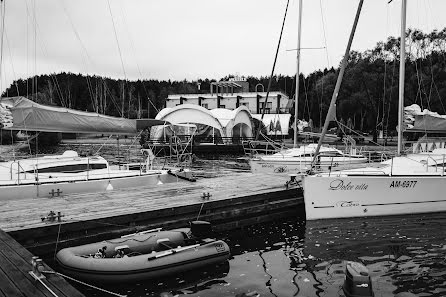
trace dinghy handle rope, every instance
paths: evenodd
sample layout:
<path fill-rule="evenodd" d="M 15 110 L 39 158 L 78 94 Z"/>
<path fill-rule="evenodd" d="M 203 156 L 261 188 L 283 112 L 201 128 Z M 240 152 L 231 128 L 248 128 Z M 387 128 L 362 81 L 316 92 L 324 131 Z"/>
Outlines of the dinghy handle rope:
<path fill-rule="evenodd" d="M 153 234 L 151 235 L 150 235 L 146 238 L 143 240 L 138 240 L 134 238 L 127 238 L 121 241 L 107 240 L 102 241 L 105 242 L 115 244 L 120 244 L 124 243 L 128 241 L 134 241 L 139 242 L 141 243 L 146 241 L 154 236 Z"/>
<path fill-rule="evenodd" d="M 77 282 L 81 284 L 89 287 L 109 294 L 112 295 L 120 297 L 127 297 L 127 295 L 123 295 L 113 292 L 95 286 L 81 281 L 63 274 L 58 272 L 52 271 L 42 271 L 42 273 L 49 274 L 55 274 L 73 281 Z M 57 296 L 56 294 L 55 296 Z"/>

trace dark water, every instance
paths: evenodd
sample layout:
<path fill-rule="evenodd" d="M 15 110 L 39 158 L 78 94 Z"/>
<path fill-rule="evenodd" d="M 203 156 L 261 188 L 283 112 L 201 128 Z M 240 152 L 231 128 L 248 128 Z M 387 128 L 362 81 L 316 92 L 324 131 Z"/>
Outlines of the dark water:
<path fill-rule="evenodd" d="M 232 256 L 227 263 L 162 279 L 145 281 L 136 284 L 116 285 L 101 285 L 108 290 L 130 296 L 236 296 L 256 292 L 261 296 L 342 296 L 341 286 L 344 280 L 344 268 L 347 260 L 360 261 L 368 268 L 372 278 L 375 296 L 392 296 L 401 292 L 410 292 L 418 296 L 446 296 L 446 212 L 436 214 L 332 220 L 307 221 L 298 217 L 292 219 L 257 225 L 246 229 L 217 234 L 218 238 L 225 240 L 231 248 Z M 209 178 L 249 170 L 248 164 L 237 162 L 237 156 L 220 156 L 211 158 L 199 155 L 194 161 L 193 168 L 198 178 Z M 81 291 L 87 296 L 111 296 L 111 295 L 73 283 Z M 116 154 L 115 148 L 104 147 L 101 154 L 108 159 L 113 158 Z M 62 146 L 51 153 L 59 153 L 66 149 L 78 149 L 74 147 Z M 92 146 L 88 149 L 98 149 Z"/>
<path fill-rule="evenodd" d="M 308 222 L 301 218 L 259 225 L 218 235 L 228 243 L 231 248 L 232 257 L 224 264 L 164 279 L 146 281 L 136 284 L 112 286 L 108 285 L 102 286 L 109 290 L 130 296 L 242 296 L 242 294 L 255 291 L 261 296 L 342 296 L 341 286 L 344 280 L 344 268 L 347 260 L 361 261 L 368 268 L 372 278 L 375 296 L 393 296 L 400 292 L 410 292 L 418 296 L 446 296 L 446 222 L 445 213 L 399 217 L 384 217 L 363 219 L 331 220 Z M 88 296 L 110 296 L 91 289 L 76 286 Z"/>

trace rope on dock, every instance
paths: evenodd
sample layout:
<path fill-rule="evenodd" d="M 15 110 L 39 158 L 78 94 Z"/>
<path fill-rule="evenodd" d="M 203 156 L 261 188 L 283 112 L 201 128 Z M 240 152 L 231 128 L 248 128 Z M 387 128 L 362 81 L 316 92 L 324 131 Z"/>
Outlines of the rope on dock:
<path fill-rule="evenodd" d="M 42 279 L 36 276 L 34 278 L 40 282 L 54 297 L 58 297 L 58 295 L 46 284 L 45 283 Z"/>
<path fill-rule="evenodd" d="M 55 274 L 63 277 L 89 287 L 109 294 L 114 296 L 123 297 L 127 297 L 127 295 L 123 295 L 113 292 L 109 291 L 99 287 L 86 283 L 68 276 L 58 272 L 52 271 L 42 271 L 42 273 L 51 274 Z M 55 296 L 57 297 L 57 295 L 53 295 Z M 48 290 L 50 290 L 49 287 Z"/>

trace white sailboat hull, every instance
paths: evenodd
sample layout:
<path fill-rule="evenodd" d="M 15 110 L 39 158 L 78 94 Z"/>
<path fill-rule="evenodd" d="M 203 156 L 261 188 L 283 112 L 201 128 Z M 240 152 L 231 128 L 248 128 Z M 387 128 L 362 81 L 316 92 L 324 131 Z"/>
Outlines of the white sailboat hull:
<path fill-rule="evenodd" d="M 46 198 L 57 197 L 72 193 L 94 193 L 125 188 L 147 186 L 156 186 L 160 184 L 182 181 L 176 176 L 169 174 L 167 170 L 162 170 L 158 172 L 138 174 L 130 171 L 126 175 L 123 171 L 121 174 L 116 173 L 111 177 L 108 175 L 103 174 L 95 176 L 91 174 L 87 177 L 84 173 L 82 176 L 66 178 L 41 178 L 38 183 L 31 180 L 21 180 L 19 185 L 10 183 L 0 183 L 0 201 L 7 200 L 12 200 L 34 198 Z M 180 173 L 174 173 L 187 178 L 191 171 L 183 171 Z"/>
<path fill-rule="evenodd" d="M 425 175 L 391 176 L 387 175 L 375 176 L 316 176 L 305 176 L 303 183 L 306 215 L 307 220 L 356 217 L 395 215 L 444 211 L 446 207 L 446 177 L 439 175 Z"/>
<path fill-rule="evenodd" d="M 294 160 L 286 159 L 273 159 L 271 158 L 267 160 L 261 158 L 251 159 L 249 161 L 252 173 L 298 173 L 307 171 L 311 166 L 312 160 L 313 162 L 313 157 L 303 157 L 301 158 L 294 158 Z M 366 163 L 368 159 L 364 157 L 358 158 L 336 157 L 322 157 L 318 166 L 324 169 L 328 169 L 328 167 L 334 168 L 353 165 Z"/>

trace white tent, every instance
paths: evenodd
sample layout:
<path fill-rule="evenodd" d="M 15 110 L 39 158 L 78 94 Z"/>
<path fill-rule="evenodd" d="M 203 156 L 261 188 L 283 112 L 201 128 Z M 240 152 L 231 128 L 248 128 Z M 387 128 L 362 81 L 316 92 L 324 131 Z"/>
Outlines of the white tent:
<path fill-rule="evenodd" d="M 198 124 L 212 127 L 213 131 L 226 139 L 235 136 L 252 137 L 252 129 L 253 125 L 252 121 L 252 117 L 249 111 L 244 105 L 234 110 L 222 109 L 217 109 L 209 110 L 198 105 L 190 104 L 183 104 L 172 108 L 165 108 L 158 113 L 155 119 L 167 121 L 175 125 L 180 124 Z"/>

